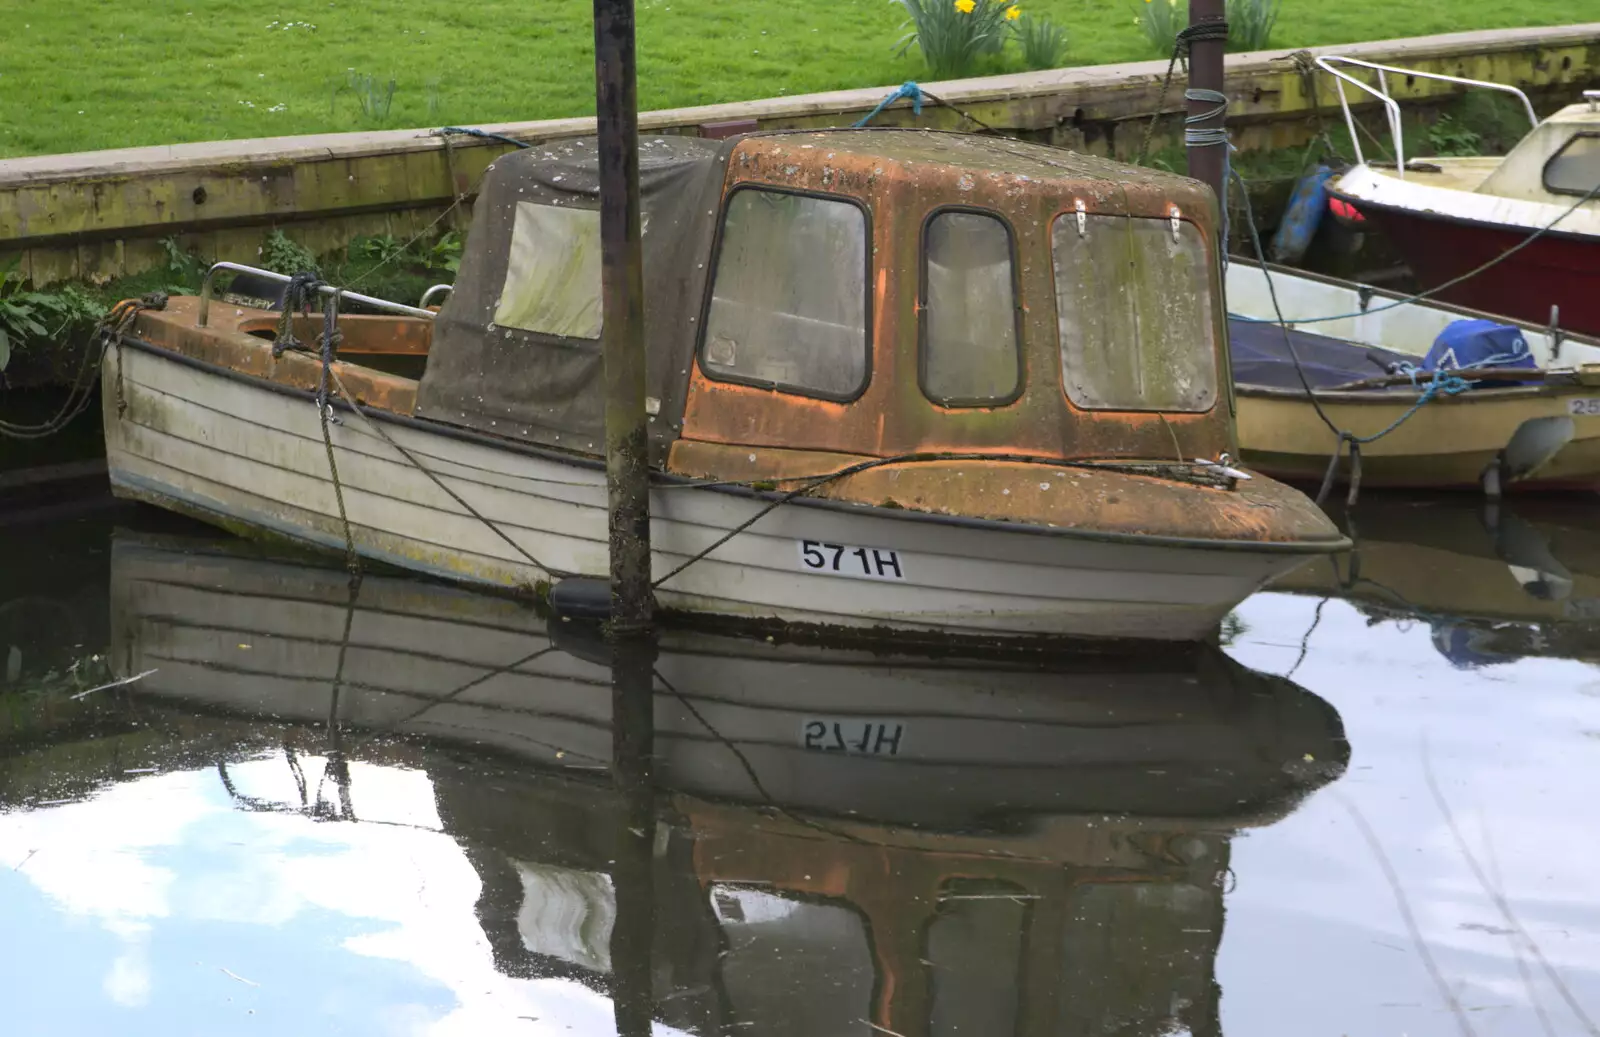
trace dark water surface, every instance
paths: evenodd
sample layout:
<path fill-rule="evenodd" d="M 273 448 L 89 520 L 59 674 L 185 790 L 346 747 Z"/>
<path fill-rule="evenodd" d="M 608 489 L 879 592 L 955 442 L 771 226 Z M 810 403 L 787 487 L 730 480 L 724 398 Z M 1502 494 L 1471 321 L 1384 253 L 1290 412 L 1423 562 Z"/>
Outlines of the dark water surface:
<path fill-rule="evenodd" d="M 1600 507 L 1371 500 L 1355 513 L 1358 553 L 1310 566 L 1239 608 L 1226 647 L 1122 659 L 922 660 L 671 632 L 645 667 L 651 686 L 613 693 L 606 643 L 580 624 L 547 622 L 517 603 L 371 574 L 353 599 L 342 571 L 248 546 L 145 510 L 100 506 L 0 517 L 0 1034 L 429 1034 L 968 1035 L 1331 1037 L 1600 1034 Z"/>

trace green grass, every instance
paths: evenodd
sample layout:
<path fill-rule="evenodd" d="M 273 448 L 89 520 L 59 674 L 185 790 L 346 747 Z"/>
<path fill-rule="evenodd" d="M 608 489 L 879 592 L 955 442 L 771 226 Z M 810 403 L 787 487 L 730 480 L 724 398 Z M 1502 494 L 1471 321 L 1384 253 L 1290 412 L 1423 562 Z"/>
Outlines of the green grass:
<path fill-rule="evenodd" d="M 593 111 L 591 5 L 587 0 L 314 0 L 252 4 L 245 0 L 53 0 L 12 5 L 0 41 L 0 156 L 385 127 L 420 127 L 582 115 Z M 641 107 L 656 109 L 852 87 L 888 86 L 927 75 L 919 55 L 892 56 L 905 9 L 886 0 L 744 0 L 638 0 Z M 1345 0 L 1285 0 L 1273 45 L 1290 47 L 1483 28 L 1562 23 L 1579 19 L 1572 0 Z M 1056 18 L 1070 33 L 1068 61 L 1079 65 L 1154 57 L 1135 24 L 1135 0 L 1020 0 L 1023 10 Z M 398 83 L 386 120 L 365 116 L 346 84 L 352 72 Z M 1007 67 L 1022 67 L 1013 47 Z"/>

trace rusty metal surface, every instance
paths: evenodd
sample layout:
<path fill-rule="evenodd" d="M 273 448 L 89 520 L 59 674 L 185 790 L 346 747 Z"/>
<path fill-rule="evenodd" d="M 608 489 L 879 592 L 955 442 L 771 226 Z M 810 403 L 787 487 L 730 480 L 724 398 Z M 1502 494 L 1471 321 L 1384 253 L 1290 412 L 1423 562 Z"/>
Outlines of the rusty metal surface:
<path fill-rule="evenodd" d="M 340 314 L 339 327 L 342 337 L 338 348 L 340 354 L 361 354 L 426 356 L 432 343 L 433 323 L 425 319 L 353 314 Z M 270 337 L 276 333 L 279 321 L 277 313 L 266 317 L 239 321 L 235 329 L 259 337 Z M 314 341 L 322 331 L 323 319 L 318 313 L 310 316 L 298 315 L 293 318 L 293 334 L 302 341 Z M 219 302 L 214 304 L 218 312 L 227 310 L 228 304 Z"/>
<path fill-rule="evenodd" d="M 1081 199 L 1088 214 L 1166 217 L 1173 205 L 1216 247 L 1217 206 L 1205 186 L 1183 177 L 1007 139 L 922 131 L 884 130 L 779 134 L 742 140 L 730 160 L 727 186 L 764 185 L 852 197 L 871 209 L 871 383 L 859 399 L 844 404 L 712 380 L 693 367 L 683 437 L 725 443 L 887 456 L 916 451 L 991 451 L 1073 458 L 1134 458 L 1213 457 L 1232 446 L 1226 393 L 1208 414 L 1167 414 L 1077 410 L 1063 393 L 1049 233 L 1055 217 L 1073 212 Z M 1006 218 L 1016 236 L 1025 374 L 1025 392 L 1010 405 L 988 408 L 948 408 L 931 403 L 919 389 L 917 305 L 924 220 L 933 210 L 952 205 L 989 210 Z M 1228 382 L 1218 276 L 1213 269 L 1219 386 Z"/>
<path fill-rule="evenodd" d="M 274 327 L 278 316 L 268 311 L 241 307 L 213 306 L 210 327 L 196 328 L 198 301 L 196 297 L 171 297 L 165 310 L 140 312 L 133 329 L 134 336 L 192 358 L 297 389 L 315 391 L 320 377 L 320 362 L 313 354 L 288 351 L 274 359 L 271 341 L 243 330 L 265 322 Z M 346 362 L 337 364 L 340 378 L 361 403 L 402 415 L 412 415 L 417 382 Z M 396 318 L 369 318 L 374 321 L 405 322 Z M 320 333 L 320 318 L 312 330 Z"/>
<path fill-rule="evenodd" d="M 883 465 L 820 486 L 808 496 L 889 508 L 1058 528 L 1079 528 L 1107 533 L 1269 543 L 1338 543 L 1344 539 L 1328 519 L 1304 494 L 1260 476 L 1232 490 L 1120 471 L 1019 462 L 928 461 Z M 864 459 L 858 456 L 802 451 L 766 449 L 753 452 L 744 447 L 679 441 L 670 456 L 673 470 L 685 475 L 773 482 L 780 489 L 796 489 L 801 483 L 780 481 L 830 473 Z"/>

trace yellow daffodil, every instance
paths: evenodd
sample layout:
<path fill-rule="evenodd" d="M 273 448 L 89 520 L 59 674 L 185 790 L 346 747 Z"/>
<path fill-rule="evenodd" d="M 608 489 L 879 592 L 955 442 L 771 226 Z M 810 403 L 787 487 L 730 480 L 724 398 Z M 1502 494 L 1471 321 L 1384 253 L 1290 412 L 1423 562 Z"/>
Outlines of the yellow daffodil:
<path fill-rule="evenodd" d="M 1011 5 L 1006 8 L 1004 14 L 1005 19 L 1011 21 L 1017 20 L 1021 15 L 1020 8 L 1016 5 Z"/>
<path fill-rule="evenodd" d="M 976 6 L 976 0 L 954 0 L 954 6 L 960 13 L 969 14 L 973 12 Z"/>

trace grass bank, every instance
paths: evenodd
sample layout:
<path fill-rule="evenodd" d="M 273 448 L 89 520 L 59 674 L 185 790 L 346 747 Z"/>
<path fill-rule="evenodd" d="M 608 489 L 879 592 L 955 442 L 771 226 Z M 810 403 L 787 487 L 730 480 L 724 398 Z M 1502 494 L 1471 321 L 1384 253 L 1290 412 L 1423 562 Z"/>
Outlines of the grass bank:
<path fill-rule="evenodd" d="M 263 5 L 221 0 L 56 0 L 15 5 L 0 41 L 0 156 L 331 131 L 541 119 L 592 112 L 590 4 L 584 0 L 277 0 Z M 919 54 L 893 55 L 905 12 L 889 0 L 832 0 L 820 4 L 783 0 L 638 0 L 641 106 L 656 109 L 898 82 L 927 77 Z M 1485 28 L 1561 24 L 1582 16 L 1571 0 L 1349 0 L 1284 0 L 1273 46 L 1296 47 Z M 1136 24 L 1136 0 L 1018 0 L 1022 8 L 1065 24 L 1070 35 L 1069 64 L 1093 64 L 1156 57 Z"/>

